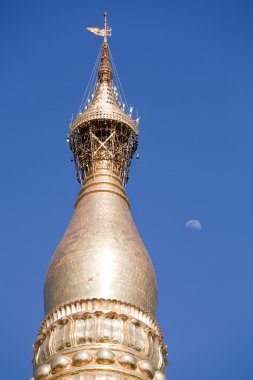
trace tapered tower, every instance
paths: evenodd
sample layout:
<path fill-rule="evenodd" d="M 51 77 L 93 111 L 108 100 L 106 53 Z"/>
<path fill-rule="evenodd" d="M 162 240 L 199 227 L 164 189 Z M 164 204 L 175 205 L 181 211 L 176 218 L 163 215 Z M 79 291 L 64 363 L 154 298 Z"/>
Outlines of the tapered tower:
<path fill-rule="evenodd" d="M 129 168 L 138 143 L 138 120 L 134 120 L 131 112 L 120 99 L 114 81 L 114 72 L 112 68 L 107 39 L 113 33 L 107 24 L 107 14 L 105 13 L 104 29 L 88 28 L 91 32 L 104 37 L 94 91 L 86 105 L 71 124 L 68 139 L 72 151 L 78 180 L 81 185 L 81 190 L 77 199 L 73 216 L 49 266 L 44 289 L 45 317 L 38 334 L 38 338 L 34 346 L 34 380 L 64 379 L 68 380 L 115 379 L 145 379 L 165 380 L 166 349 L 159 326 L 155 319 L 157 300 L 157 286 L 154 270 L 149 256 L 132 219 L 129 202 L 124 187 L 128 179 Z"/>

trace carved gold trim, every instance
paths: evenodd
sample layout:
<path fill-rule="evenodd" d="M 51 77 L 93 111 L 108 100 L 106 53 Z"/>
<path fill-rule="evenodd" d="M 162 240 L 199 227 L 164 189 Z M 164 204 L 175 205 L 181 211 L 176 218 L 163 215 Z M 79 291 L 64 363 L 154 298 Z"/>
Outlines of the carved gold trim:
<path fill-rule="evenodd" d="M 95 298 L 90 299 L 82 299 L 60 305 L 54 310 L 46 315 L 42 323 L 39 331 L 41 331 L 43 327 L 49 327 L 51 324 L 65 316 L 69 316 L 76 313 L 83 312 L 90 312 L 95 311 L 101 312 L 102 309 L 104 313 L 105 312 L 115 312 L 119 314 L 124 314 L 128 317 L 135 318 L 146 324 L 150 327 L 156 329 L 162 337 L 162 332 L 158 323 L 154 316 L 138 307 L 131 304 L 116 300 L 111 299 Z"/>
<path fill-rule="evenodd" d="M 99 173 L 95 172 L 97 173 L 88 174 L 85 179 L 86 181 L 86 183 L 91 180 L 94 179 L 94 180 L 98 177 L 102 176 L 105 177 L 107 176 L 116 180 L 120 183 L 121 187 L 122 186 L 122 182 L 118 176 L 118 173 L 114 172 L 116 171 L 110 170 L 110 173 Z M 115 174 L 110 174 L 113 173 Z M 84 186 L 85 188 L 85 185 Z M 82 190 L 81 191 L 82 193 Z"/>
<path fill-rule="evenodd" d="M 156 367 L 160 369 L 165 364 L 166 348 L 163 342 L 160 330 L 152 328 L 138 319 L 127 315 L 109 311 L 107 312 L 99 311 L 79 312 L 64 316 L 58 319 L 49 325 L 41 328 L 37 341 L 34 345 L 34 364 L 37 366 L 48 360 L 58 354 L 71 351 L 74 349 L 82 350 L 83 345 L 87 349 L 92 344 L 90 349 L 111 347 L 115 350 L 124 351 L 131 349 L 136 354 L 152 361 Z"/>
<path fill-rule="evenodd" d="M 80 194 L 84 193 L 88 188 L 98 185 L 106 185 L 113 186 L 120 190 L 123 194 L 125 194 L 125 190 L 123 188 L 112 182 L 104 181 L 100 181 L 98 182 L 94 181 L 94 182 L 88 185 L 84 186 L 84 187 L 81 192 Z"/>
<path fill-rule="evenodd" d="M 118 195 L 119 196 L 126 201 L 127 204 L 130 210 L 130 204 L 126 197 L 122 195 L 115 191 L 110 190 L 106 190 L 98 189 L 99 190 L 90 191 L 86 193 L 85 193 L 79 197 L 75 203 L 74 207 L 76 208 L 78 204 L 81 200 L 82 199 L 86 196 L 90 194 L 96 193 L 100 193 L 104 192 L 104 193 L 106 192 Z"/>
<path fill-rule="evenodd" d="M 87 346 L 82 348 L 77 351 L 75 350 L 62 352 L 50 358 L 35 368 L 35 380 L 39 380 L 42 378 L 52 379 L 63 378 L 66 376 L 84 373 L 89 374 L 95 371 L 97 373 L 126 374 L 131 377 L 138 378 L 143 380 L 156 378 L 154 380 L 166 380 L 166 376 L 164 372 L 164 367 L 158 367 L 149 359 L 142 355 L 123 350 L 116 347 L 108 346 L 102 349 L 101 346 L 96 345 L 94 346 Z M 89 358 L 81 363 L 76 363 L 74 358 L 79 357 Z"/>

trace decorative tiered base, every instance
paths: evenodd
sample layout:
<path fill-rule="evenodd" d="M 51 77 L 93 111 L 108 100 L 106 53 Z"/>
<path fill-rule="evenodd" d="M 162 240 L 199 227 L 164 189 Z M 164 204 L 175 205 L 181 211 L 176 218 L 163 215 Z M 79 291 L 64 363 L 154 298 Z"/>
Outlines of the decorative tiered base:
<path fill-rule="evenodd" d="M 34 376 L 34 380 L 69 379 L 75 380 L 98 379 L 127 379 L 131 378 L 165 380 L 164 368 L 166 363 L 166 347 L 162 341 L 161 331 L 156 321 L 148 314 L 130 305 L 113 300 L 94 299 L 77 302 L 62 306 L 46 317 L 41 327 L 37 341 L 34 346 Z"/>

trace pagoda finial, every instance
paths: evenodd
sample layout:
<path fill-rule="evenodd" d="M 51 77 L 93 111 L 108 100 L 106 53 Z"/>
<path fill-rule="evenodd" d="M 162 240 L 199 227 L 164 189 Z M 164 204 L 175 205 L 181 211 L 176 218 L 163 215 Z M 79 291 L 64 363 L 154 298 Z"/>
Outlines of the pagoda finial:
<path fill-rule="evenodd" d="M 108 25 L 107 18 L 108 14 L 105 10 L 104 15 L 104 27 L 103 29 L 91 27 L 87 27 L 86 29 L 92 33 L 99 36 L 103 36 L 104 38 L 104 42 L 107 42 L 107 36 L 111 37 L 112 35 L 112 28 L 109 28 Z"/>
<path fill-rule="evenodd" d="M 104 15 L 104 30 L 107 31 L 107 18 L 108 14 L 105 10 Z M 105 31 L 104 38 L 104 42 L 107 42 L 107 34 Z"/>

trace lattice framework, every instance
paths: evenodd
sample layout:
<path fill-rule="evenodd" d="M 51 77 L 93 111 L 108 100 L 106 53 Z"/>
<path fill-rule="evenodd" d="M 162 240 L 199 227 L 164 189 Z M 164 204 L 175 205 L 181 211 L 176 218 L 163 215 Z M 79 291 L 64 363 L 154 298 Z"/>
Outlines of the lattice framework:
<path fill-rule="evenodd" d="M 129 169 L 131 164 L 131 160 L 137 148 L 138 142 L 138 136 L 130 127 L 123 123 L 112 120 L 104 119 L 98 119 L 86 123 L 74 130 L 70 137 L 70 147 L 73 153 L 77 178 L 80 184 L 83 185 L 87 174 L 92 171 L 95 174 L 97 168 L 102 165 L 118 174 L 124 185 L 128 182 Z"/>

